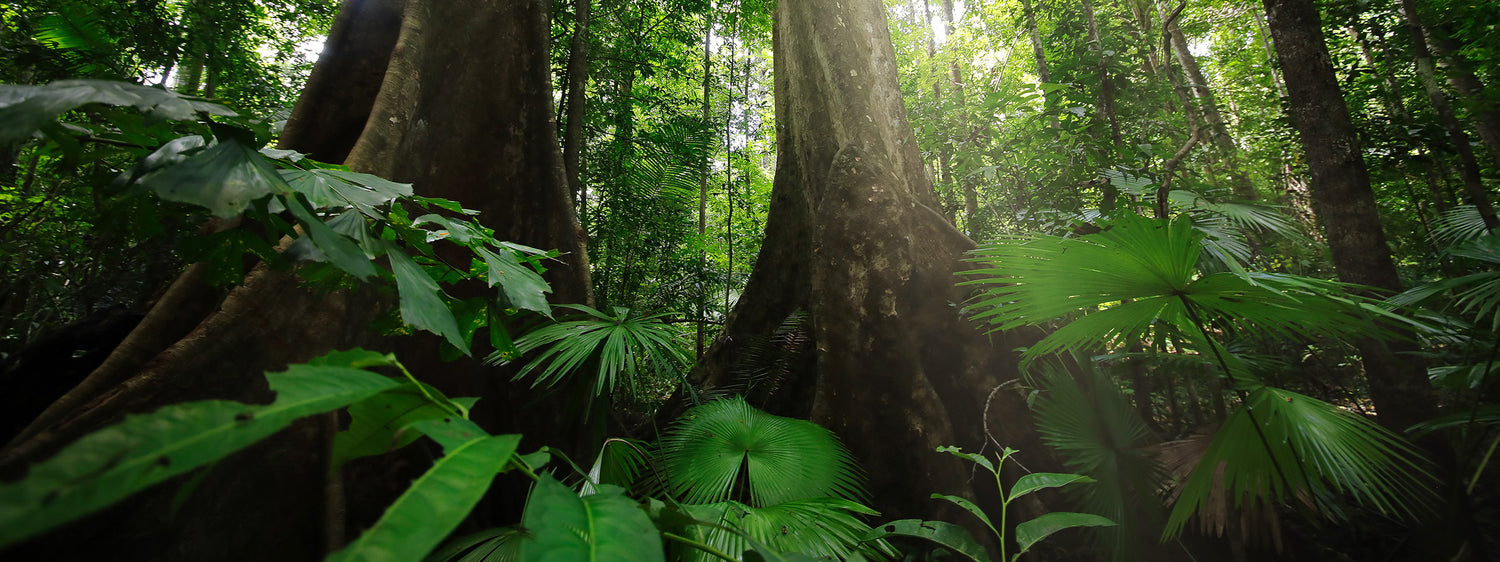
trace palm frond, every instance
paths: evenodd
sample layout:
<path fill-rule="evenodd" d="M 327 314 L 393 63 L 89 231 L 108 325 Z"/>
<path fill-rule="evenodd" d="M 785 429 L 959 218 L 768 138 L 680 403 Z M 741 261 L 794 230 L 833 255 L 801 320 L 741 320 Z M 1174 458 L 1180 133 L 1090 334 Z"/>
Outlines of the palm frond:
<path fill-rule="evenodd" d="M 896 551 L 883 540 L 861 544 L 861 538 L 871 531 L 871 527 L 858 517 L 878 515 L 874 510 L 850 500 L 830 497 L 817 497 L 790 501 L 759 508 L 732 501 L 682 506 L 693 519 L 724 527 L 697 526 L 693 532 L 698 540 L 732 556 L 741 556 L 751 548 L 750 539 L 782 552 L 798 552 L 819 560 L 843 560 L 857 554 L 874 561 L 896 557 Z"/>
<path fill-rule="evenodd" d="M 1099 371 L 1086 361 L 1079 360 L 1083 372 L 1077 376 L 1087 379 L 1091 391 L 1086 391 L 1073 375 L 1062 369 L 1048 369 L 1044 375 L 1044 392 L 1034 405 L 1038 429 L 1044 441 L 1061 455 L 1069 468 L 1094 479 L 1096 484 L 1076 491 L 1081 510 L 1103 516 L 1121 525 L 1099 530 L 1116 560 L 1131 559 L 1136 551 L 1131 542 L 1140 527 L 1154 528 L 1160 524 L 1160 515 L 1152 508 L 1155 486 L 1164 476 L 1163 470 L 1146 448 L 1151 433 L 1112 378 Z"/>
<path fill-rule="evenodd" d="M 794 500 L 830 495 L 858 501 L 863 495 L 858 467 L 849 453 L 828 430 L 811 422 L 771 415 L 751 407 L 740 397 L 713 401 L 694 408 L 680 417 L 662 441 L 664 464 L 674 491 L 687 503 L 706 503 L 736 499 L 761 507 Z"/>
<path fill-rule="evenodd" d="M 984 286 L 966 310 L 990 324 L 992 331 L 1072 319 L 1022 354 L 1027 365 L 1039 356 L 1065 349 L 1091 349 L 1118 345 L 1139 337 L 1154 326 L 1163 325 L 1190 337 L 1202 339 L 1191 318 L 1235 326 L 1241 333 L 1264 337 L 1369 336 L 1374 321 L 1411 322 L 1363 298 L 1346 293 L 1353 285 L 1275 273 L 1226 272 L 1202 275 L 1196 270 L 1202 246 L 1190 220 L 1182 216 L 1165 223 L 1129 214 L 1104 222 L 1104 231 L 1070 240 L 1046 236 L 1001 240 L 973 251 L 973 260 L 989 265 L 967 273 L 977 277 L 962 284 Z M 1196 341 L 1199 350 L 1211 350 L 1210 342 Z"/>
<path fill-rule="evenodd" d="M 1491 331 L 1500 331 L 1500 314 L 1496 313 L 1500 306 L 1500 267 L 1490 270 L 1422 284 L 1387 299 L 1388 304 L 1398 307 L 1411 306 L 1444 294 L 1452 294 L 1456 305 L 1462 306 L 1461 313 L 1475 319 L 1475 323 L 1481 325 L 1488 321 Z M 1447 254 L 1500 265 L 1500 234 L 1488 234 L 1460 242 L 1448 250 Z"/>
<path fill-rule="evenodd" d="M 524 356 L 536 353 L 515 375 L 516 380 L 535 375 L 533 386 L 554 386 L 566 376 L 579 371 L 591 361 L 597 362 L 593 382 L 594 395 L 608 395 L 624 384 L 635 394 L 635 380 L 647 375 L 646 370 L 657 376 L 679 375 L 691 361 L 687 351 L 678 340 L 674 328 L 660 321 L 665 315 L 641 316 L 623 308 L 616 308 L 612 316 L 583 305 L 558 305 L 582 313 L 584 317 L 545 325 L 515 340 L 516 349 Z M 485 364 L 500 365 L 511 362 L 501 351 L 486 357 Z"/>
<path fill-rule="evenodd" d="M 108 73 L 123 75 L 118 69 L 111 67 L 118 41 L 108 34 L 97 13 L 86 8 L 69 2 L 62 5 L 60 11 L 45 14 L 38 23 L 34 38 L 43 45 L 61 51 L 63 58 L 67 60 L 76 76 L 96 76 Z"/>
<path fill-rule="evenodd" d="M 1482 216 L 1475 205 L 1459 205 L 1442 214 L 1436 221 L 1436 225 L 1433 231 L 1433 237 L 1442 242 L 1455 243 L 1476 238 L 1486 234 L 1487 230 Z"/>
<path fill-rule="evenodd" d="M 425 558 L 424 562 L 520 562 L 520 540 L 524 535 L 524 531 L 513 527 L 489 529 L 454 539 Z"/>
<path fill-rule="evenodd" d="M 1297 502 L 1331 516 L 1337 513 L 1329 502 L 1339 493 L 1365 506 L 1391 516 L 1411 516 L 1424 508 L 1430 499 L 1428 463 L 1406 441 L 1370 421 L 1313 398 L 1282 389 L 1263 386 L 1250 393 L 1247 405 L 1230 416 L 1217 433 L 1179 491 L 1163 537 L 1176 537 L 1188 521 L 1197 516 L 1206 528 L 1213 528 L 1215 517 L 1221 522 L 1223 505 L 1246 509 Z M 1258 421 L 1266 439 L 1260 440 L 1255 426 Z"/>

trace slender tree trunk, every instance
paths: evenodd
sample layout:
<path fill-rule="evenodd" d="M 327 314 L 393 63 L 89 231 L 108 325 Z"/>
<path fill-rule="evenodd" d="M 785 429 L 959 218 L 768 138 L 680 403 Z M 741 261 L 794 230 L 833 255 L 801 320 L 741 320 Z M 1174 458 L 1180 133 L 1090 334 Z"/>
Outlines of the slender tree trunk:
<path fill-rule="evenodd" d="M 1454 114 L 1449 99 L 1437 81 L 1434 61 L 1428 49 L 1423 28 L 1413 0 L 1401 0 L 1401 7 L 1412 39 L 1418 73 L 1434 109 L 1438 114 L 1459 157 L 1460 170 L 1469 202 L 1477 208 L 1487 230 L 1492 232 L 1500 226 L 1500 221 L 1490 200 L 1490 196 L 1481 176 L 1479 167 L 1466 131 Z"/>
<path fill-rule="evenodd" d="M 1423 25 L 1423 32 L 1432 51 L 1439 59 L 1439 65 L 1443 67 L 1450 84 L 1462 97 L 1470 115 L 1475 116 L 1474 125 L 1487 148 L 1496 166 L 1500 168 L 1500 113 L 1487 95 L 1486 88 L 1476 74 L 1472 65 L 1460 51 L 1460 45 L 1449 37 L 1440 25 Z"/>
<path fill-rule="evenodd" d="M 945 443 L 975 450 L 986 447 L 986 429 L 1002 444 L 1023 449 L 1022 461 L 1034 470 L 1049 464 L 1049 456 L 1035 436 L 1021 396 L 1003 390 L 987 405 L 985 399 L 995 386 L 1017 377 L 1012 350 L 1021 339 L 1001 334 L 992 344 L 951 306 L 967 298 L 954 284 L 963 253 L 974 245 L 944 219 L 906 116 L 882 5 L 879 0 L 781 0 L 774 23 L 776 100 L 779 154 L 765 241 L 744 294 L 694 376 L 715 385 L 734 385 L 737 370 L 753 360 L 755 345 L 796 312 L 806 313 L 813 328 L 813 352 L 789 365 L 794 374 L 761 405 L 782 414 L 805 415 L 837 432 L 867 470 L 876 508 L 886 513 L 954 515 L 928 498 L 932 490 L 973 496 L 967 466 L 928 452 Z"/>
<path fill-rule="evenodd" d="M 1273 87 L 1281 99 L 1288 98 L 1285 82 L 1277 66 L 1277 57 L 1271 42 L 1268 38 L 1268 32 L 1264 14 L 1257 10 L 1250 10 L 1256 22 L 1256 33 L 1257 41 L 1266 53 L 1266 67 L 1270 71 Z"/>
<path fill-rule="evenodd" d="M 1035 13 L 1030 0 L 1021 0 L 1026 27 L 1033 50 L 1038 78 L 1041 83 L 1051 83 L 1050 71 L 1046 57 L 1044 47 L 1036 21 Z"/>
<path fill-rule="evenodd" d="M 1282 71 L 1287 77 L 1292 122 L 1299 133 L 1306 157 L 1318 217 L 1323 226 L 1339 279 L 1392 292 L 1401 290 L 1401 283 L 1385 239 L 1356 134 L 1330 61 L 1317 10 L 1311 0 L 1263 0 Z M 1436 412 L 1436 403 L 1422 363 L 1404 352 L 1414 350 L 1414 345 L 1405 341 L 1380 342 L 1366 339 L 1358 343 L 1380 424 L 1399 432 L 1416 423 L 1431 418 Z"/>
<path fill-rule="evenodd" d="M 706 249 L 700 249 L 698 257 L 697 280 L 697 322 L 695 338 L 695 358 L 702 358 L 705 349 L 707 288 L 706 265 Z M 702 127 L 706 130 L 711 126 L 711 52 L 713 19 L 711 13 L 705 15 L 705 28 L 703 44 L 703 68 L 701 114 Z M 705 240 L 707 221 L 707 207 L 711 152 L 706 143 L 700 166 L 697 231 L 700 241 Z"/>
<path fill-rule="evenodd" d="M 1035 12 L 1030 0 L 1021 0 L 1026 27 L 1032 47 L 1035 61 L 1037 74 L 1040 84 L 1051 84 L 1051 75 L 1042 40 L 1036 21 Z M 1048 111 L 1048 121 L 1049 127 L 1055 130 L 1060 129 L 1060 122 L 1056 114 Z M 1050 110 L 1054 105 L 1052 101 L 1053 94 L 1043 91 L 1044 110 Z"/>
<path fill-rule="evenodd" d="M 571 42 L 567 70 L 567 82 L 568 86 L 565 130 L 563 141 L 563 162 L 568 184 L 576 206 L 586 206 L 586 188 L 580 179 L 580 157 L 583 147 L 583 128 L 587 105 L 586 87 L 589 73 L 588 50 L 589 42 L 588 37 L 591 0 L 574 0 L 575 18 L 575 31 Z"/>
<path fill-rule="evenodd" d="M 1108 63 L 1111 57 L 1105 55 L 1099 27 L 1091 0 L 1080 0 L 1086 23 L 1090 52 L 1097 54 L 1099 58 L 1096 68 L 1100 85 L 1097 101 L 1098 101 L 1096 120 L 1107 127 L 1110 141 L 1110 149 L 1105 161 L 1112 162 L 1116 159 L 1123 143 L 1115 100 L 1115 84 L 1112 76 L 1108 69 Z M 1113 211 L 1116 205 L 1117 189 L 1111 183 L 1105 182 L 1102 187 L 1100 210 L 1107 213 Z"/>

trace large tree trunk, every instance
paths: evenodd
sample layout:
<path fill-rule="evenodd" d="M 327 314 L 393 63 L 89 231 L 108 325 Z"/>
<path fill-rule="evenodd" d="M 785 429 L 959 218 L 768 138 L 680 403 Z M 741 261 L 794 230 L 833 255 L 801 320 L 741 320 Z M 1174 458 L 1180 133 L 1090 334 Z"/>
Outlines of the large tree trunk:
<path fill-rule="evenodd" d="M 282 146 L 304 152 L 316 160 L 339 163 L 344 161 L 364 130 L 365 123 L 384 79 L 392 51 L 399 35 L 406 0 L 346 0 L 332 26 L 323 51 L 282 133 Z"/>
<path fill-rule="evenodd" d="M 954 286 L 964 253 L 974 245 L 944 219 L 907 118 L 882 4 L 877 0 L 781 0 L 774 26 L 778 162 L 765 241 L 746 290 L 694 376 L 718 386 L 735 385 L 738 373 L 754 370 L 757 353 L 778 325 L 805 312 L 813 340 L 772 391 L 751 387 L 750 398 L 773 412 L 807 417 L 832 429 L 846 442 L 868 473 L 875 507 L 890 516 L 939 516 L 954 522 L 965 519 L 928 498 L 933 491 L 973 496 L 988 486 L 971 484 L 967 466 L 933 450 L 951 443 L 972 451 L 1004 445 L 1022 449 L 1020 460 L 1033 469 L 1049 465 L 1047 453 L 1036 437 L 1024 401 L 1014 391 L 992 389 L 1017 378 L 1015 348 L 1020 340 L 1009 333 L 987 338 L 957 311 L 968 295 Z M 986 442 L 987 430 L 997 442 Z"/>
<path fill-rule="evenodd" d="M 413 183 L 419 195 L 456 199 L 482 211 L 479 220 L 494 228 L 500 238 L 564 252 L 547 273 L 555 301 L 589 302 L 589 286 L 582 234 L 572 213 L 554 127 L 549 71 L 548 1 L 520 0 L 497 4 L 480 0 L 412 0 L 405 6 L 399 37 L 366 126 L 346 162 L 354 169 Z M 330 294 L 304 289 L 294 274 L 258 267 L 216 307 L 195 276 L 198 267 L 190 269 L 92 376 L 108 377 L 108 384 L 0 452 L 0 468 L 11 474 L 84 433 L 119 420 L 125 414 L 152 410 L 167 403 L 210 398 L 256 401 L 269 398 L 261 373 L 353 345 L 383 344 L 365 327 L 392 303 L 361 290 Z M 114 508 L 21 547 L 46 558 L 69 558 L 68 552 L 110 552 L 118 558 L 160 560 L 316 560 L 341 543 L 341 507 L 323 502 L 327 476 L 325 452 L 332 427 L 312 419 L 213 466 L 201 489 L 173 514 L 175 485 L 158 486 Z M 476 418 L 494 430 L 513 431 L 523 409 L 507 402 L 516 397 L 474 362 L 438 364 L 435 337 L 391 345 L 414 372 L 447 384 L 452 395 L 482 396 Z M 391 2 L 352 0 L 340 21 L 391 21 L 358 10 L 389 10 Z M 354 69 L 329 62 L 316 71 L 325 75 L 360 74 L 377 51 L 365 51 L 369 57 L 352 57 Z M 330 107 L 326 95 L 345 100 L 345 91 L 314 88 L 299 105 Z M 306 141 L 287 137 L 283 145 L 307 151 L 333 148 L 342 141 Z M 344 40 L 367 46 L 367 34 L 337 33 L 330 54 L 348 47 Z M 377 513 L 349 513 L 353 521 L 373 520 Z M 340 112 L 344 117 L 366 122 L 359 112 Z M 528 432 L 528 443 L 540 444 L 539 433 Z M 289 126 L 292 132 L 318 128 Z"/>
<path fill-rule="evenodd" d="M 1265 0 L 1270 30 L 1290 95 L 1290 113 L 1305 150 L 1316 214 L 1322 224 L 1340 280 L 1370 286 L 1392 292 L 1401 291 L 1401 284 L 1385 238 L 1357 136 L 1332 68 L 1316 8 L 1310 0 Z M 1436 402 L 1421 361 L 1404 352 L 1416 350 L 1413 344 L 1403 341 L 1379 342 L 1368 340 L 1357 342 L 1381 425 L 1399 432 L 1436 414 Z"/>

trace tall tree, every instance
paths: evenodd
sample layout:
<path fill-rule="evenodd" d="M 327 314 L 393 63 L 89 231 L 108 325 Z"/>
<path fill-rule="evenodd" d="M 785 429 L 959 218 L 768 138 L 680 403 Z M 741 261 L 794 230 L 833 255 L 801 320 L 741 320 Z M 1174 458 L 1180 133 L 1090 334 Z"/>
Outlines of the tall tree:
<path fill-rule="evenodd" d="M 1304 149 L 1317 216 L 1322 225 L 1340 280 L 1394 292 L 1403 289 L 1383 231 L 1357 134 L 1336 79 L 1322 32 L 1321 21 L 1312 0 L 1263 0 L 1274 45 L 1289 93 L 1289 112 Z M 1357 343 L 1381 424 L 1399 432 L 1436 414 L 1436 401 L 1421 362 L 1407 353 L 1416 349 L 1410 341 L 1381 342 L 1366 340 Z"/>
<path fill-rule="evenodd" d="M 695 377 L 716 385 L 733 385 L 775 329 L 804 314 L 811 340 L 773 391 L 751 389 L 752 398 L 780 413 L 809 417 L 839 433 L 867 470 L 876 507 L 887 513 L 930 513 L 939 508 L 927 496 L 934 490 L 973 496 L 966 468 L 929 451 L 942 444 L 984 448 L 988 432 L 1000 443 L 1027 451 L 1031 468 L 1047 464 L 1045 450 L 1035 436 L 1021 396 L 995 388 L 1018 377 L 1011 350 L 1021 340 L 1009 334 L 987 339 L 960 315 L 954 304 L 966 301 L 966 292 L 953 285 L 964 254 L 974 244 L 944 218 L 912 132 L 895 74 L 896 62 L 881 1 L 781 0 L 773 27 L 778 161 L 766 238 L 750 279 L 723 332 L 703 358 Z"/>
<path fill-rule="evenodd" d="M 569 187 L 575 202 L 581 205 L 586 201 L 587 193 L 581 180 L 579 168 L 583 139 L 583 128 L 587 104 L 586 87 L 588 80 L 588 37 L 591 0 L 574 0 L 575 31 L 570 46 L 567 67 L 567 85 L 565 115 L 565 130 L 563 140 L 563 161 Z"/>
<path fill-rule="evenodd" d="M 1500 227 L 1500 221 L 1492 204 L 1466 131 L 1452 109 L 1448 96 L 1437 82 L 1435 63 L 1428 47 L 1421 19 L 1412 0 L 1401 0 L 1401 7 L 1413 45 L 1418 73 L 1434 110 L 1438 113 L 1440 119 L 1459 158 L 1459 168 L 1470 203 L 1477 208 L 1488 232 Z"/>

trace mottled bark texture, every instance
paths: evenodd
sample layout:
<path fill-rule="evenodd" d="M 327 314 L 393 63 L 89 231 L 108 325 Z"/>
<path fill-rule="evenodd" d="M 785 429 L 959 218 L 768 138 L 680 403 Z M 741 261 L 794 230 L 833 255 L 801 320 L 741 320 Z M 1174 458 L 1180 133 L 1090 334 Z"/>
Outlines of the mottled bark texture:
<path fill-rule="evenodd" d="M 777 413 L 808 417 L 838 433 L 864 467 L 876 508 L 893 517 L 929 516 L 958 522 L 968 519 L 928 498 L 934 492 L 986 497 L 988 485 L 971 484 L 969 468 L 954 458 L 932 452 L 938 445 L 953 444 L 974 452 L 986 446 L 984 413 L 992 388 L 1017 378 L 1015 348 L 1020 341 L 1009 333 L 986 338 L 957 311 L 968 293 L 954 286 L 964 253 L 975 245 L 944 219 L 905 112 L 884 12 L 879 0 L 783 0 L 777 8 L 774 29 L 778 162 L 765 241 L 747 288 L 695 375 L 713 385 L 734 385 L 737 373 L 753 369 L 758 348 L 783 321 L 799 312 L 807 313 L 813 340 L 806 358 L 792 364 L 778 389 L 756 400 Z M 1022 449 L 1020 460 L 1033 469 L 1049 465 L 1049 456 L 1036 437 L 1025 403 L 1016 392 L 1000 391 L 988 405 L 988 427 L 1000 444 Z"/>
<path fill-rule="evenodd" d="M 589 302 L 589 287 L 582 234 L 572 213 L 557 144 L 548 70 L 548 1 L 410 0 L 401 12 L 400 33 L 368 115 L 344 106 L 354 93 L 335 88 L 309 88 L 293 121 L 337 115 L 332 124 L 290 124 L 282 146 L 315 154 L 336 154 L 348 134 L 322 135 L 325 130 L 362 131 L 346 162 L 353 169 L 413 183 L 419 195 L 461 200 L 503 239 L 564 251 L 561 260 L 549 263 L 554 301 Z M 364 289 L 328 294 L 304 289 L 294 274 L 257 267 L 216 306 L 189 273 L 166 294 L 137 329 L 163 329 L 172 334 L 132 333 L 95 374 L 119 378 L 21 440 L 0 451 L 0 470 L 11 476 L 85 432 L 170 403 L 199 399 L 270 400 L 262 373 L 339 349 L 360 345 L 395 350 L 414 373 L 440 381 L 452 395 L 481 396 L 492 431 L 512 431 L 523 401 L 474 362 L 442 363 L 433 337 L 408 337 L 394 344 L 377 339 L 366 326 L 395 303 Z M 101 551 L 123 560 L 318 560 L 345 539 L 329 516 L 342 516 L 340 506 L 325 504 L 326 468 L 329 425 L 311 418 L 208 469 L 211 473 L 174 513 L 175 483 L 155 487 L 109 510 L 5 553 L 17 559 L 73 559 Z M 328 53 L 363 52 L 318 66 L 313 84 L 337 84 L 344 73 L 364 76 L 380 54 L 350 22 L 391 22 L 392 1 L 350 0 L 333 39 L 359 46 L 330 45 Z M 368 501 L 369 513 L 350 512 L 349 533 L 358 533 L 385 505 Z M 361 487 L 361 496 L 400 492 Z M 491 290 L 469 287 L 449 292 L 491 294 Z M 541 432 L 528 432 L 528 443 L 545 443 Z M 172 313 L 193 315 L 184 322 Z"/>
<path fill-rule="evenodd" d="M 1288 90 L 1291 117 L 1305 150 L 1316 214 L 1324 230 L 1339 280 L 1394 292 L 1402 289 L 1383 231 L 1357 136 L 1331 65 L 1317 9 L 1311 0 L 1264 0 L 1271 34 Z M 1381 342 L 1368 339 L 1357 343 L 1381 424 L 1398 432 L 1435 415 L 1437 405 L 1422 362 L 1406 353 L 1416 349 L 1409 341 Z"/>

